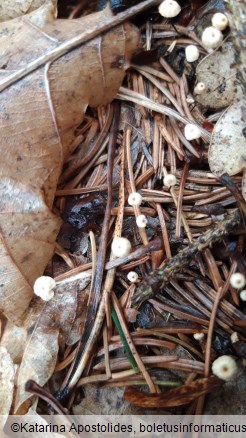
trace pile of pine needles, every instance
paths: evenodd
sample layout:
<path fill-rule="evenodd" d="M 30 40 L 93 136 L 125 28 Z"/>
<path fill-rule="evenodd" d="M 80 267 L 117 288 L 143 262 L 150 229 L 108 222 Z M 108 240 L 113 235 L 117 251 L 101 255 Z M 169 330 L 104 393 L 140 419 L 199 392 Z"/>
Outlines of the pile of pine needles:
<path fill-rule="evenodd" d="M 196 44 L 202 58 L 207 53 L 191 26 L 146 20 L 141 25 L 143 45 L 153 58 L 150 64 L 146 54 L 145 63 L 134 61 L 114 104 L 88 111 L 84 123 L 78 128 L 75 151 L 65 165 L 56 195 L 55 207 L 64 220 L 53 262 L 48 270 L 58 283 L 70 282 L 78 292 L 77 328 L 79 335 L 75 345 L 62 345 L 53 379 L 61 384 L 55 398 L 46 389 L 42 389 L 29 382 L 29 390 L 39 395 L 58 411 L 71 411 L 80 388 L 92 383 L 103 389 L 107 387 L 124 387 L 126 400 L 145 409 L 164 408 L 166 412 L 202 414 L 204 407 L 205 395 L 225 383 L 211 374 L 211 362 L 223 353 L 233 355 L 239 362 L 245 355 L 245 309 L 237 291 L 229 284 L 230 275 L 237 271 L 245 272 L 245 230 L 240 207 L 244 204 L 238 192 L 241 185 L 242 175 L 217 179 L 210 171 L 207 158 L 210 134 L 222 112 L 208 113 L 197 104 L 193 95 L 195 75 L 181 57 L 187 44 Z M 130 254 L 117 259 L 111 252 L 112 239 L 120 236 L 128 238 L 133 246 Z M 188 141 L 183 134 L 184 124 L 188 121 L 198 124 L 203 135 L 199 140 Z M 129 206 L 127 200 L 130 193 L 138 191 L 143 199 L 141 206 Z M 163 178 L 168 173 L 175 175 L 178 183 L 170 188 L 163 185 Z M 141 214 L 145 215 L 148 222 L 146 228 L 138 228 L 135 218 Z M 126 276 L 131 270 L 138 273 L 138 283 L 130 283 Z M 236 342 L 231 343 L 231 335 L 237 333 Z M 197 341 L 192 335 L 204 334 Z M 69 11 L 74 17 L 79 9 Z"/>

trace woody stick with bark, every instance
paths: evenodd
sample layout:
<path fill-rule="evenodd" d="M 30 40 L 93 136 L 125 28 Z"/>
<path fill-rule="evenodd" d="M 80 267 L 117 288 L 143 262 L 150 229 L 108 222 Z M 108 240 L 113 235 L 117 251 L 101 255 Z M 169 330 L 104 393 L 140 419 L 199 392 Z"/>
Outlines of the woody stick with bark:
<path fill-rule="evenodd" d="M 171 259 L 160 268 L 152 272 L 141 284 L 137 289 L 132 301 L 132 307 L 139 307 L 142 303 L 150 298 L 154 295 L 169 282 L 173 275 L 179 272 L 201 251 L 218 241 L 239 225 L 241 221 L 241 216 L 238 210 L 235 210 L 234 212 L 227 216 L 227 218 L 216 225 L 198 238 L 191 247 L 187 247 Z"/>

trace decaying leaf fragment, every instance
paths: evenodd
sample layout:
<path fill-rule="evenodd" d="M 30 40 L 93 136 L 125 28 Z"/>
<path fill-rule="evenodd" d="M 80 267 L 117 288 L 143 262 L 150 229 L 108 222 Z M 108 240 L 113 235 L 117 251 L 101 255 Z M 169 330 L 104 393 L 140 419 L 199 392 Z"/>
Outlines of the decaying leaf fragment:
<path fill-rule="evenodd" d="M 29 13 L 37 9 L 41 6 L 47 1 L 45 0 L 1 0 L 0 7 L 0 20 L 1 22 L 9 20 Z M 55 8 L 57 4 L 57 0 L 51 0 Z"/>
<path fill-rule="evenodd" d="M 234 175 L 246 169 L 246 136 L 245 132 L 246 126 L 246 101 L 243 97 L 241 100 L 236 100 L 222 115 L 216 124 L 212 134 L 208 157 L 209 165 L 212 173 L 218 176 L 228 173 L 230 175 Z M 245 185 L 243 181 L 243 195 L 246 200 Z M 245 180 L 245 174 L 244 176 L 244 182 Z"/>
<path fill-rule="evenodd" d="M 123 79 L 131 57 L 138 44 L 139 38 L 138 30 L 127 22 L 78 47 L 54 61 L 40 67 L 2 91 L 0 95 L 0 152 L 1 156 L 0 173 L 0 310 L 14 323 L 19 323 L 32 297 L 32 286 L 36 278 L 41 275 L 53 253 L 55 240 L 60 226 L 60 219 L 53 214 L 51 210 L 57 183 L 64 161 L 73 149 L 75 127 L 83 120 L 84 113 L 88 105 L 95 107 L 101 104 L 107 104 L 113 100 Z M 58 47 L 61 43 L 89 30 L 91 26 L 104 20 L 109 11 L 96 13 L 77 20 L 55 20 L 51 22 L 42 17 L 35 11 L 34 13 L 0 24 L 0 84 L 14 72 L 26 67 L 37 58 Z M 38 26 L 42 23 L 42 29 Z"/>
<path fill-rule="evenodd" d="M 17 326 L 13 324 L 9 321 L 7 321 L 4 330 L 0 343 L 1 347 L 5 347 L 10 355 L 14 364 L 19 364 L 21 361 L 27 336 L 27 331 L 25 327 L 21 326 Z"/>
<path fill-rule="evenodd" d="M 5 347 L 0 347 L 0 430 L 2 430 L 6 420 L 9 413 L 12 402 L 14 387 L 14 376 L 15 372 L 13 363 L 11 358 Z"/>
<path fill-rule="evenodd" d="M 197 83 L 201 82 L 205 84 L 206 90 L 205 92 L 195 96 L 197 102 L 206 108 L 211 109 L 221 109 L 226 107 L 233 102 L 237 93 L 237 86 L 235 56 L 232 44 L 233 43 L 227 42 L 221 46 L 220 50 L 217 50 L 206 56 L 199 64 L 196 71 L 196 77 Z"/>
<path fill-rule="evenodd" d="M 27 339 L 23 355 L 18 374 L 17 387 L 17 392 L 15 402 L 15 410 L 20 409 L 24 402 L 29 399 L 32 395 L 25 390 L 25 385 L 27 381 L 32 379 L 37 383 L 42 386 L 46 383 L 53 373 L 56 364 L 59 345 L 59 336 L 62 336 L 66 343 L 73 322 L 76 314 L 77 302 L 77 293 L 73 283 L 68 286 L 67 284 L 56 287 L 55 295 L 53 299 L 44 304 L 40 312 L 40 301 L 42 300 L 37 299 L 36 308 L 31 309 L 28 316 L 30 321 L 35 321 L 33 325 L 29 326 L 29 336 Z M 32 311 L 36 315 L 31 315 Z"/>
<path fill-rule="evenodd" d="M 150 394 L 144 393 L 134 388 L 130 388 L 125 391 L 124 398 L 137 406 L 152 409 L 150 408 L 155 408 L 172 407 L 179 406 L 190 403 L 195 399 L 207 393 L 211 392 L 222 385 L 223 381 L 213 376 L 206 378 L 202 378 L 194 381 L 188 384 L 185 384 L 177 388 L 175 388 L 160 394 Z"/>

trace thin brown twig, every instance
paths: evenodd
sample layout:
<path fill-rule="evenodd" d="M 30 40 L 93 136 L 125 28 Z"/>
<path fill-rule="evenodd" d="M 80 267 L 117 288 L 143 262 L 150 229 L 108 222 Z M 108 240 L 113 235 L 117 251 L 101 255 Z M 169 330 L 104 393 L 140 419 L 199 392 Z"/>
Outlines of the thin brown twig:
<path fill-rule="evenodd" d="M 158 203 L 156 203 L 156 206 L 160 223 L 162 232 L 164 246 L 167 258 L 171 258 L 172 257 L 170 245 L 168 235 L 165 219 L 161 205 Z"/>
<path fill-rule="evenodd" d="M 210 361 L 211 353 L 212 339 L 215 322 L 216 315 L 221 297 L 222 288 L 219 288 L 216 294 L 215 300 L 213 305 L 213 309 L 211 315 L 208 330 L 206 346 L 205 355 L 205 367 L 204 374 L 207 378 L 210 374 Z M 198 400 L 196 410 L 196 415 L 202 415 L 204 403 L 205 403 L 205 395 L 202 395 Z"/>
<path fill-rule="evenodd" d="M 176 237 L 179 238 L 180 236 L 181 228 L 182 208 L 182 198 L 183 196 L 186 179 L 189 167 L 189 163 L 185 163 L 183 170 L 179 188 L 179 191 L 177 203 L 177 207 L 176 226 Z"/>
<path fill-rule="evenodd" d="M 116 143 L 116 137 L 120 111 L 118 104 L 115 108 L 115 113 L 113 123 L 110 131 L 110 135 L 108 157 L 108 197 L 101 237 L 97 258 L 97 264 L 93 283 L 91 286 L 92 293 L 90 295 L 90 300 L 88 304 L 86 320 L 83 334 L 79 344 L 81 345 L 73 364 L 70 369 L 69 374 L 69 378 L 66 379 L 65 385 L 63 385 L 62 392 L 66 394 L 67 389 L 71 389 L 77 382 L 81 373 L 81 369 L 84 365 L 84 361 L 82 361 L 84 349 L 90 337 L 93 328 L 94 320 L 100 298 L 101 287 L 106 256 L 108 229 L 112 205 L 112 185 L 113 171 L 114 151 Z"/>

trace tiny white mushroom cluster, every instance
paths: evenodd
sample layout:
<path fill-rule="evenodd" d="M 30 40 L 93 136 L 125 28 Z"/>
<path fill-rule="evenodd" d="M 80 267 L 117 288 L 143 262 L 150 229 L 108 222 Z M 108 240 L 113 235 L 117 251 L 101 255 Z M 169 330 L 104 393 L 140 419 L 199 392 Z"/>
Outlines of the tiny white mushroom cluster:
<path fill-rule="evenodd" d="M 241 289 L 245 286 L 246 282 L 246 279 L 244 275 L 239 272 L 235 272 L 237 273 L 233 273 L 230 278 L 230 283 L 233 288 L 237 289 Z"/>
<path fill-rule="evenodd" d="M 223 39 L 223 35 L 221 31 L 225 30 L 228 25 L 228 19 L 225 14 L 221 13 L 222 12 L 218 12 L 213 15 L 211 22 L 212 20 L 212 26 L 205 28 L 202 34 L 202 41 L 205 46 L 209 48 L 215 49 L 221 43 Z"/>
<path fill-rule="evenodd" d="M 166 18 L 171 18 L 175 17 L 180 13 L 181 9 L 180 5 L 177 2 L 173 0 L 164 0 L 159 6 L 159 11 L 160 15 Z"/>
<path fill-rule="evenodd" d="M 213 374 L 223 380 L 228 381 L 234 379 L 237 373 L 237 366 L 236 362 L 232 357 L 227 355 L 223 355 L 216 359 L 212 364 L 212 370 Z"/>
<path fill-rule="evenodd" d="M 52 277 L 46 276 L 42 276 L 37 278 L 35 282 L 33 287 L 34 291 L 35 294 L 45 301 L 48 301 L 52 299 L 54 295 L 54 290 L 52 290 L 56 287 L 56 283 L 55 281 Z"/>
<path fill-rule="evenodd" d="M 197 139 L 201 137 L 201 132 L 199 128 L 195 125 L 191 123 L 189 123 L 185 126 L 184 130 L 184 134 L 187 140 L 192 140 Z"/>
<path fill-rule="evenodd" d="M 122 237 L 118 237 L 114 239 L 113 240 L 111 247 L 113 254 L 117 257 L 122 257 L 126 256 L 130 253 L 131 249 L 131 245 L 130 241 L 126 238 Z"/>

